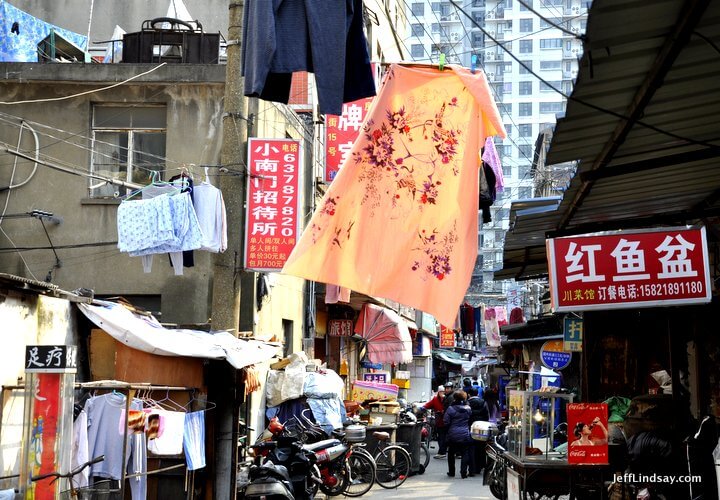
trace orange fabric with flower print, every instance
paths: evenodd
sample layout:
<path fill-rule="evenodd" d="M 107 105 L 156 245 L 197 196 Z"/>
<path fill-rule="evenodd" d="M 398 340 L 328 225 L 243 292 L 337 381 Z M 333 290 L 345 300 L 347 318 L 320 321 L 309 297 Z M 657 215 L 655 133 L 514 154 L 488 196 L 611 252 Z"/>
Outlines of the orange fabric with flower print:
<path fill-rule="evenodd" d="M 503 127 L 484 74 L 450 66 L 451 71 L 440 71 L 436 68 L 393 65 L 389 70 L 380 93 L 376 98 L 350 155 L 333 181 L 285 265 L 283 272 L 311 280 L 343 286 L 368 295 L 390 299 L 434 315 L 441 323 L 452 324 L 468 286 L 477 255 L 478 209 L 478 153 L 488 135 L 504 135 Z"/>

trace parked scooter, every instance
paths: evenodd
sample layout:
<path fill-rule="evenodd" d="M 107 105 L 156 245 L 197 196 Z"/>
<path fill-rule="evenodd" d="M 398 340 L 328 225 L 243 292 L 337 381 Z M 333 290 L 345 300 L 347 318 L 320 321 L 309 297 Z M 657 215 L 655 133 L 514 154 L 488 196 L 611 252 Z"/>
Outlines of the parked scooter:
<path fill-rule="evenodd" d="M 488 441 L 486 447 L 486 451 L 487 459 L 484 474 L 484 484 L 488 485 L 492 494 L 499 500 L 503 500 L 507 499 L 506 483 L 506 472 L 507 462 L 505 456 L 508 436 L 506 430 L 506 425 L 502 422 L 498 422 L 498 434 L 491 437 Z"/>
<path fill-rule="evenodd" d="M 272 441 L 260 443 L 250 447 L 253 451 L 255 455 L 254 463 L 250 466 L 249 473 L 249 481 L 242 491 L 242 497 L 246 499 L 279 500 L 295 500 L 294 489 L 289 472 L 285 466 L 279 464 L 275 464 L 272 460 L 264 459 L 263 455 L 273 450 L 277 447 L 277 443 Z"/>

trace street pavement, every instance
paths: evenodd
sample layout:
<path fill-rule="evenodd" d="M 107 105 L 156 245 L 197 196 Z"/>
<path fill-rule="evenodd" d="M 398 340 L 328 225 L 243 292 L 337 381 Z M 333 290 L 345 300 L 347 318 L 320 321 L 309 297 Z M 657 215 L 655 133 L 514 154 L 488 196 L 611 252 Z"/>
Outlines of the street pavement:
<path fill-rule="evenodd" d="M 376 485 L 365 495 L 360 498 L 377 499 L 413 499 L 417 500 L 430 499 L 441 499 L 445 500 L 458 499 L 494 500 L 495 498 L 490 492 L 489 488 L 483 485 L 481 475 L 462 479 L 459 474 L 460 460 L 456 458 L 456 478 L 447 477 L 447 459 L 437 459 L 431 458 L 428 468 L 424 474 L 411 476 L 398 489 L 385 489 Z M 437 445 L 433 442 L 431 452 L 433 456 L 437 451 Z M 342 496 L 338 498 L 346 498 Z"/>

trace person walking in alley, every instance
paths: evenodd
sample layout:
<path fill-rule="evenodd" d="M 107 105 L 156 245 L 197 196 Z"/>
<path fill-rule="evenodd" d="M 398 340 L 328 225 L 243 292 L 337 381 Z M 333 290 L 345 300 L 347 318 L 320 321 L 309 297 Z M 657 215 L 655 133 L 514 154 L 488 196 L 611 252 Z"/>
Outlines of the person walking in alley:
<path fill-rule="evenodd" d="M 479 396 L 478 389 L 471 387 L 468 391 L 468 404 L 471 409 L 470 425 L 476 421 L 489 421 L 489 411 L 486 402 Z M 471 472 L 476 473 L 480 473 L 484 470 L 486 457 L 485 452 L 485 442 L 480 442 L 472 441 L 470 445 L 471 468 Z"/>
<path fill-rule="evenodd" d="M 448 408 L 444 416 L 444 422 L 447 428 L 448 456 L 448 476 L 455 477 L 455 453 L 461 456 L 460 472 L 463 479 L 469 475 L 474 476 L 474 472 L 470 467 L 471 463 L 470 456 L 470 450 L 471 438 L 469 428 L 469 423 L 471 416 L 471 408 L 466 404 L 467 395 L 464 391 L 458 390 L 453 393 L 453 402 Z"/>
<path fill-rule="evenodd" d="M 435 412 L 435 429 L 437 434 L 438 448 L 438 452 L 433 458 L 441 459 L 446 457 L 447 450 L 446 437 L 447 430 L 445 426 L 443 416 L 445 409 L 444 401 L 446 398 L 446 388 L 442 385 L 440 385 L 436 395 L 431 400 L 424 404 L 424 408 Z"/>

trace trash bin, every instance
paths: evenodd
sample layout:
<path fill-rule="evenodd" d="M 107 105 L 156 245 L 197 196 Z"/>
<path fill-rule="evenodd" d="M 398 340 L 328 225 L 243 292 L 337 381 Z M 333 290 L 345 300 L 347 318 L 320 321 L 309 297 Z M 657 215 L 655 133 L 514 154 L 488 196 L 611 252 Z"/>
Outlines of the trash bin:
<path fill-rule="evenodd" d="M 413 422 L 408 423 L 398 423 L 396 434 L 396 442 L 405 448 L 409 452 L 412 459 L 411 469 L 410 470 L 411 474 L 420 474 L 424 473 L 424 465 L 420 463 L 420 450 L 422 426 Z"/>

